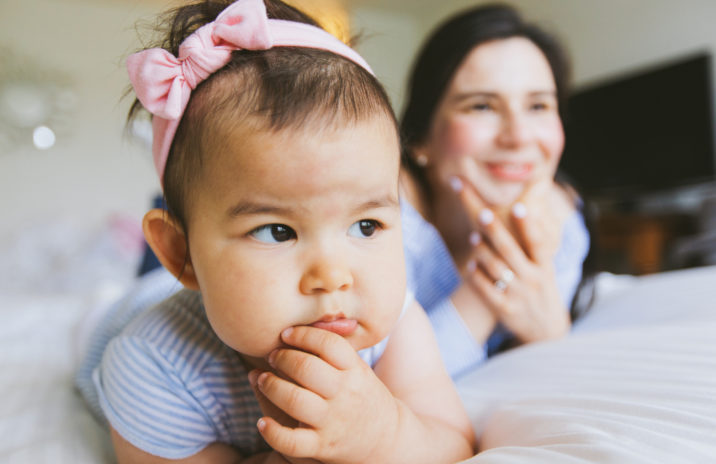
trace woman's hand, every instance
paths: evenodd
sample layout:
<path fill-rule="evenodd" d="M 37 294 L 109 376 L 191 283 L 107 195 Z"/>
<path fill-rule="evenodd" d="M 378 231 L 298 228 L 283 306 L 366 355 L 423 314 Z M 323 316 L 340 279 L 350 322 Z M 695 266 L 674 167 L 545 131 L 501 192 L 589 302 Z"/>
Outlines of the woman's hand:
<path fill-rule="evenodd" d="M 470 241 L 473 247 L 465 265 L 464 279 L 473 287 L 496 318 L 521 341 L 526 343 L 560 337 L 568 331 L 570 326 L 569 314 L 561 299 L 558 289 L 552 260 L 559 244 L 565 203 L 554 202 L 554 185 L 551 181 L 534 184 L 504 218 L 490 210 L 471 185 L 463 182 L 459 194 L 463 205 L 474 226 Z"/>

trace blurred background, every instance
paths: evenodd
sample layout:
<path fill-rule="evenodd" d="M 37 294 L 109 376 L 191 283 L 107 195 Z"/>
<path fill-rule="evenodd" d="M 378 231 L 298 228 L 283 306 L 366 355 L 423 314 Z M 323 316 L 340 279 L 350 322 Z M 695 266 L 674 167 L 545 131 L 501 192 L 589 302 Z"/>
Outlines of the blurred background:
<path fill-rule="evenodd" d="M 2 0 L 0 7 L 0 186 L 0 255 L 5 262 L 68 260 L 90 241 L 96 244 L 93 253 L 105 260 L 108 247 L 129 264 L 138 257 L 141 240 L 140 219 L 159 190 L 146 142 L 151 135 L 146 124 L 130 128 L 135 137 L 127 139 L 123 122 L 132 99 L 122 97 L 128 85 L 123 59 L 140 46 L 136 25 L 175 3 L 163 0 Z M 706 141 L 697 148 L 681 148 L 678 141 L 661 155 L 658 148 L 633 146 L 636 167 L 645 173 L 652 169 L 648 160 L 662 159 L 670 165 L 698 166 L 661 184 L 660 177 L 645 184 L 633 178 L 606 179 L 590 185 L 604 269 L 639 274 L 686 266 L 716 263 L 713 127 L 714 83 L 710 55 L 716 48 L 716 2 L 709 0 L 507 0 L 527 17 L 559 35 L 572 55 L 575 95 L 598 91 L 596 101 L 626 98 L 634 92 L 618 93 L 620 82 L 698 57 L 701 67 L 665 84 L 656 82 L 647 98 L 655 104 L 648 114 L 685 120 L 693 117 L 700 132 L 687 138 L 700 137 Z M 488 2 L 456 0 L 293 0 L 338 34 L 362 36 L 358 48 L 388 88 L 397 112 L 401 113 L 404 82 L 414 54 L 431 28 L 449 14 L 464 7 Z M 704 105 L 693 115 L 673 106 L 685 89 L 700 86 L 695 98 Z M 571 163 L 575 179 L 594 168 Z M 583 97 L 581 114 L 592 113 L 589 98 Z M 11 279 L 19 270 L 8 268 L 0 278 Z M 580 157 L 570 145 L 568 129 L 568 156 L 573 160 Z M 670 132 L 651 125 L 652 136 Z M 614 114 L 623 112 L 611 103 Z M 650 138 L 639 133 L 634 138 Z"/>

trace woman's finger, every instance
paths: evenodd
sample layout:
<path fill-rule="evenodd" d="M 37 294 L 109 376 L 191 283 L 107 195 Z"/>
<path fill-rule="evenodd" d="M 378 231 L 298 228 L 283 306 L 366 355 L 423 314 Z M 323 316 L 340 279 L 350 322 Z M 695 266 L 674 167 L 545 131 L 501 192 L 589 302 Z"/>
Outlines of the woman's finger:
<path fill-rule="evenodd" d="M 514 274 L 501 257 L 486 243 L 481 243 L 475 247 L 472 251 L 470 258 L 472 262 L 471 266 L 475 265 L 483 270 L 486 275 L 494 282 L 498 281 L 504 277 L 507 280 L 512 280 L 514 278 Z M 510 278 L 509 274 L 513 274 Z"/>
<path fill-rule="evenodd" d="M 466 212 L 474 227 L 478 226 L 480 222 L 479 220 L 480 214 L 487 206 L 478 193 L 470 184 L 466 184 L 463 180 L 457 177 L 453 177 L 450 182 L 453 189 L 457 193 Z"/>
<path fill-rule="evenodd" d="M 481 227 L 480 232 L 484 242 L 488 243 L 496 253 L 504 262 L 509 269 L 519 276 L 529 271 L 530 265 L 529 259 L 525 252 L 513 235 L 505 226 L 501 221 L 494 216 L 489 209 L 483 209 L 479 217 Z"/>
<path fill-rule="evenodd" d="M 487 275 L 483 269 L 477 265 L 476 261 L 469 261 L 467 267 L 467 272 L 465 278 L 485 301 L 487 307 L 494 313 L 497 309 L 502 307 L 507 304 L 506 288 L 499 289 L 492 277 Z"/>
<path fill-rule="evenodd" d="M 526 206 L 523 203 L 519 202 L 514 204 L 511 210 L 511 215 L 516 237 L 527 255 L 533 262 L 540 264 L 551 258 L 550 246 L 546 241 L 544 230 L 540 227 L 540 223 L 532 216 L 530 216 Z"/>

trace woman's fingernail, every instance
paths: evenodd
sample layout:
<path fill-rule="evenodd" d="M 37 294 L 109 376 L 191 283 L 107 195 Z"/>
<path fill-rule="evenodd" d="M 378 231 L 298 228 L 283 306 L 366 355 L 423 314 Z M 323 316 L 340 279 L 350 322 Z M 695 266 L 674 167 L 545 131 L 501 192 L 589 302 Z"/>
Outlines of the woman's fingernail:
<path fill-rule="evenodd" d="M 481 236 L 478 232 L 474 231 L 472 231 L 469 236 L 469 243 L 473 246 L 477 246 L 482 241 Z"/>
<path fill-rule="evenodd" d="M 472 260 L 471 260 L 467 262 L 466 266 L 466 270 L 471 273 L 473 272 L 477 269 L 477 265 L 476 261 Z"/>
<path fill-rule="evenodd" d="M 484 209 L 480 212 L 479 216 L 480 222 L 484 225 L 488 225 L 493 222 L 494 218 L 494 213 L 489 209 Z"/>
<path fill-rule="evenodd" d="M 512 213 L 516 218 L 521 219 L 527 216 L 527 210 L 524 204 L 520 202 L 513 204 L 512 211 Z"/>
<path fill-rule="evenodd" d="M 463 187 L 463 183 L 462 182 L 458 177 L 452 176 L 449 178 L 449 182 L 450 186 L 454 192 L 458 192 L 462 191 Z"/>

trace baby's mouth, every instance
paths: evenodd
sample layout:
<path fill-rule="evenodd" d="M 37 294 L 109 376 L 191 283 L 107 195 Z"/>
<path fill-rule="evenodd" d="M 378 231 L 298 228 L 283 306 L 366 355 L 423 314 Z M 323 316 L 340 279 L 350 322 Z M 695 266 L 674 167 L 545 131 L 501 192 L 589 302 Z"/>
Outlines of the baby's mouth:
<path fill-rule="evenodd" d="M 356 330 L 358 323 L 356 319 L 350 319 L 345 317 L 341 314 L 336 316 L 326 316 L 319 321 L 313 322 L 310 326 L 330 331 L 344 337 L 350 335 Z"/>

